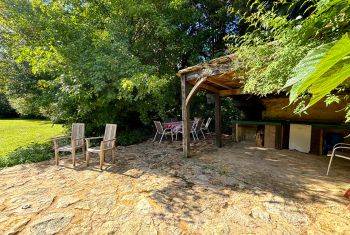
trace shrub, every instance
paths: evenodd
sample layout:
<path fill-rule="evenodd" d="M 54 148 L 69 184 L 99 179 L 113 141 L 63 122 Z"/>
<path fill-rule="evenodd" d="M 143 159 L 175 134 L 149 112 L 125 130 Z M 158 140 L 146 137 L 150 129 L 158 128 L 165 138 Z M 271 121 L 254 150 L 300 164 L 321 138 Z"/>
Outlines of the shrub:
<path fill-rule="evenodd" d="M 6 155 L 4 155 L 0 156 L 0 168 L 12 166 L 20 164 L 30 163 L 41 162 L 39 161 L 49 160 L 54 154 L 54 153 L 51 142 L 46 142 L 48 143 L 39 144 L 35 144 L 25 147 L 21 147 L 17 149 L 13 152 Z"/>
<path fill-rule="evenodd" d="M 6 94 L 0 93 L 0 118 L 15 118 L 19 116 L 16 112 L 11 106 L 8 100 L 5 95 Z"/>
<path fill-rule="evenodd" d="M 132 129 L 134 130 L 129 130 L 123 131 L 117 134 L 117 145 L 120 145 L 125 146 L 134 144 L 142 142 L 146 140 L 150 136 L 149 133 L 151 133 L 147 130 L 143 129 Z"/>

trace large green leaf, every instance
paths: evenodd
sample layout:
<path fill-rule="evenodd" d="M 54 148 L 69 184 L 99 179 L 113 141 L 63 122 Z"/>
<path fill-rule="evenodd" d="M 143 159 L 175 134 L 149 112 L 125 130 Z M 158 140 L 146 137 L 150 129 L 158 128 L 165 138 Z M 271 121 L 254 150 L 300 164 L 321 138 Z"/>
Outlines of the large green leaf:
<path fill-rule="evenodd" d="M 287 81 L 285 87 L 292 86 L 290 93 L 290 103 L 294 102 L 298 96 L 308 90 L 312 97 L 307 107 L 310 107 L 350 77 L 350 61 L 347 57 L 350 53 L 350 39 L 348 33 L 347 33 L 332 46 L 329 43 L 310 52 L 295 68 L 293 77 Z"/>
<path fill-rule="evenodd" d="M 299 89 L 303 83 L 310 75 L 316 71 L 317 67 L 321 60 L 326 54 L 332 46 L 332 44 L 325 44 L 315 49 L 310 51 L 297 65 L 293 70 L 293 76 L 286 83 L 284 87 L 285 88 L 292 86 L 291 90 L 290 91 L 290 100 L 291 104 L 299 95 L 298 91 Z"/>
<path fill-rule="evenodd" d="M 340 69 L 335 69 L 325 76 L 321 77 L 316 83 L 313 83 L 309 90 L 309 91 L 312 95 L 312 96 L 308 105 L 308 106 L 312 106 L 313 105 L 320 100 L 334 89 L 341 84 L 350 77 L 350 59 L 345 59 L 345 60 L 341 62 L 341 66 Z"/>
<path fill-rule="evenodd" d="M 315 83 L 319 82 L 319 79 L 328 72 L 330 72 L 330 75 L 328 75 L 337 86 L 341 84 L 343 81 L 339 82 L 339 80 L 337 80 L 333 79 L 337 76 L 332 76 L 331 70 L 333 66 L 334 66 L 342 60 L 349 54 L 350 54 L 350 40 L 348 34 L 347 32 L 341 39 L 334 44 L 327 53 L 321 60 L 317 65 L 317 66 L 316 70 L 307 77 L 302 83 L 298 90 L 298 94 L 301 94 L 306 91 L 309 87 Z"/>

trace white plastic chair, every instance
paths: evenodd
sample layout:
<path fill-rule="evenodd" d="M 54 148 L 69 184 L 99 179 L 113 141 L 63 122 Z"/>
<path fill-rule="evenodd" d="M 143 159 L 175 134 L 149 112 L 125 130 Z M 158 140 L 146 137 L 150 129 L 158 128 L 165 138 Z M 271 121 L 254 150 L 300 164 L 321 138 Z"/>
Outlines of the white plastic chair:
<path fill-rule="evenodd" d="M 207 120 L 208 121 L 204 124 L 203 122 L 201 130 L 202 132 L 205 131 L 208 133 L 206 134 L 210 134 L 209 126 L 212 119 L 210 116 Z"/>
<path fill-rule="evenodd" d="M 161 137 L 159 143 L 160 144 L 164 136 L 171 135 L 172 142 L 173 140 L 173 134 L 174 134 L 171 128 L 163 128 L 163 127 L 160 121 L 154 121 L 154 123 L 156 127 L 156 133 L 154 137 L 153 142 L 156 140 L 157 135 L 161 135 Z"/>
<path fill-rule="evenodd" d="M 338 157 L 343 158 L 349 160 L 350 160 L 350 155 L 345 155 L 347 154 L 341 151 L 344 150 L 350 150 L 350 144 L 344 143 L 339 143 L 333 146 L 332 154 L 328 154 L 326 155 L 331 157 L 329 163 L 327 171 L 327 175 L 328 175 L 330 170 L 331 164 L 333 160 L 334 157 Z"/>

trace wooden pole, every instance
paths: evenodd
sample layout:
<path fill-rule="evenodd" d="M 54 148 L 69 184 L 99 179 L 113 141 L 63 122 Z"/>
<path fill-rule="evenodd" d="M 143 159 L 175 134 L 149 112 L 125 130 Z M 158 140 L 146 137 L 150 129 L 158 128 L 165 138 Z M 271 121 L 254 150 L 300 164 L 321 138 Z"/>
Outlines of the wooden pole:
<path fill-rule="evenodd" d="M 186 80 L 186 76 L 182 76 L 184 77 L 181 77 L 181 84 L 182 104 L 182 109 L 183 133 L 183 153 L 184 157 L 190 157 L 190 114 L 189 112 L 190 102 L 186 102 L 186 99 L 189 92 L 189 84 Z"/>
<path fill-rule="evenodd" d="M 216 142 L 216 146 L 220 148 L 222 147 L 221 128 L 222 119 L 221 114 L 221 99 L 219 95 L 220 94 L 214 94 L 215 100 L 215 124 Z"/>

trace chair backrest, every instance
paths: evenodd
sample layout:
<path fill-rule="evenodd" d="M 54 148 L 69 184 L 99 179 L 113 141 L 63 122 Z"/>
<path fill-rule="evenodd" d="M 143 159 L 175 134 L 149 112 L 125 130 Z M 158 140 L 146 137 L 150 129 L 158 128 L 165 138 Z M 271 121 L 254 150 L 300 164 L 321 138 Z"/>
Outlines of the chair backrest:
<path fill-rule="evenodd" d="M 194 117 L 194 121 L 198 121 L 197 122 L 202 118 L 198 117 Z"/>
<path fill-rule="evenodd" d="M 210 116 L 207 120 L 206 125 L 205 123 L 205 128 L 208 128 L 212 119 Z"/>
<path fill-rule="evenodd" d="M 103 139 L 105 141 L 112 140 L 116 138 L 117 126 L 117 124 L 106 124 L 105 131 Z M 109 142 L 105 142 L 105 147 L 108 148 L 112 147 L 113 142 L 111 141 Z"/>
<path fill-rule="evenodd" d="M 71 139 L 72 141 L 75 140 L 75 145 L 78 146 L 82 146 L 84 144 L 85 124 L 83 123 L 73 123 L 72 126 L 72 130 Z M 76 140 L 77 139 L 79 140 Z"/>
<path fill-rule="evenodd" d="M 198 131 L 201 129 L 203 122 L 203 120 L 201 119 L 199 119 L 195 127 L 195 130 Z"/>
<path fill-rule="evenodd" d="M 198 124 L 199 119 L 197 118 L 195 118 L 193 122 L 191 127 L 191 131 L 194 131 L 196 128 Z"/>
<path fill-rule="evenodd" d="M 162 134 L 163 132 L 163 127 L 160 121 L 154 121 L 154 123 L 156 127 L 158 133 Z"/>

